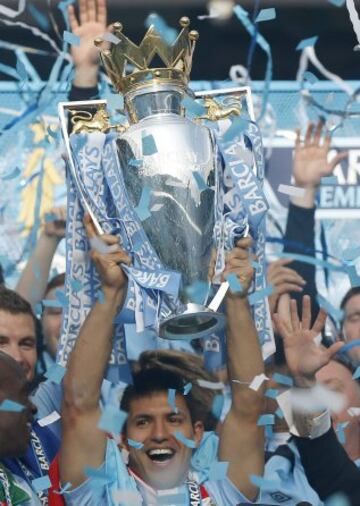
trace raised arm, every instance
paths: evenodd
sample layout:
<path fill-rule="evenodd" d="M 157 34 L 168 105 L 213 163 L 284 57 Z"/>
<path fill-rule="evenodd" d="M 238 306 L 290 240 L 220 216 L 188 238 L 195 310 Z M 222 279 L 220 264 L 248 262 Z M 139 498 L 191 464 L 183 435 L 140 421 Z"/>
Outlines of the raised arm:
<path fill-rule="evenodd" d="M 232 406 L 221 429 L 219 460 L 229 462 L 228 476 L 234 485 L 249 499 L 254 499 L 259 491 L 250 481 L 250 475 L 262 475 L 264 467 L 264 442 L 263 429 L 257 426 L 258 419 L 262 413 L 264 405 L 264 392 L 262 387 L 257 391 L 249 389 L 249 385 L 256 375 L 264 373 L 264 366 L 257 332 L 253 322 L 247 297 L 247 293 L 253 277 L 253 269 L 250 262 L 249 253 L 252 238 L 245 238 L 238 241 L 237 246 L 228 256 L 224 275 L 231 273 L 236 274 L 243 288 L 241 293 L 229 293 L 226 300 L 228 373 L 232 396 Z"/>
<path fill-rule="evenodd" d="M 43 299 L 48 281 L 51 264 L 58 245 L 65 234 L 66 216 L 66 209 L 62 207 L 50 209 L 48 214 L 52 215 L 52 219 L 45 222 L 43 230 L 29 259 L 22 273 L 15 290 L 23 297 L 30 302 L 33 310 L 37 303 Z"/>
<path fill-rule="evenodd" d="M 303 196 L 291 197 L 290 202 L 285 237 L 285 244 L 284 251 L 290 253 L 297 253 L 315 256 L 315 224 L 316 196 L 322 177 L 330 176 L 339 162 L 347 157 L 347 153 L 340 153 L 329 159 L 329 154 L 331 139 L 329 135 L 323 135 L 324 122 L 319 121 L 317 125 L 310 123 L 303 141 L 301 139 L 299 129 L 297 133 L 295 147 L 292 173 L 295 185 L 304 190 Z M 289 266 L 294 270 L 305 280 L 305 284 L 303 293 L 311 296 L 314 301 L 316 300 L 316 270 L 314 265 L 295 261 Z M 301 304 L 302 294 L 296 290 L 290 294 L 297 302 L 299 311 L 301 311 Z M 313 321 L 320 308 L 315 301 L 313 307 Z"/>
<path fill-rule="evenodd" d="M 107 29 L 107 15 L 106 0 L 78 0 L 78 5 L 79 17 L 76 16 L 74 5 L 69 5 L 68 10 L 69 21 L 72 32 L 80 38 L 80 46 L 71 45 L 71 54 L 75 68 L 75 72 L 73 85 L 77 90 L 79 94 L 78 100 L 86 100 L 92 98 L 89 96 L 82 97 L 79 88 L 83 88 L 85 94 L 87 88 L 97 91 L 99 67 L 99 51 L 94 44 L 94 39 L 104 34 Z"/>
<path fill-rule="evenodd" d="M 113 322 L 121 307 L 126 296 L 127 284 L 127 278 L 119 264 L 124 263 L 129 264 L 130 260 L 120 249 L 117 238 L 105 235 L 100 238 L 108 245 L 112 246 L 111 251 L 105 254 L 92 250 L 90 254 L 101 279 L 104 298 L 101 302 L 97 301 L 82 326 L 73 351 L 70 357 L 63 385 L 64 391 L 62 410 L 62 440 L 60 456 L 60 469 L 61 481 L 65 483 L 70 482 L 74 488 L 86 479 L 83 466 L 99 467 L 104 460 L 106 445 L 106 434 L 97 428 L 100 414 L 99 403 L 101 386 L 112 348 Z M 87 233 L 90 238 L 96 235 L 94 227 L 88 216 L 85 221 Z"/>

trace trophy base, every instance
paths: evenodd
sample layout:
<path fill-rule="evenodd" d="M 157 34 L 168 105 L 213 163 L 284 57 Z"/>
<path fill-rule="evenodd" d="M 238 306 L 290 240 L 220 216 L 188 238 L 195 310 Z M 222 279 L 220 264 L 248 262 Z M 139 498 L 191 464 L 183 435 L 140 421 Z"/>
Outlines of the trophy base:
<path fill-rule="evenodd" d="M 206 337 L 221 330 L 225 327 L 225 315 L 221 313 L 213 311 L 205 306 L 197 304 L 190 303 L 185 305 L 186 307 L 185 311 L 180 314 L 174 314 L 163 320 L 160 324 L 159 334 L 161 338 L 172 340 L 191 340 Z"/>

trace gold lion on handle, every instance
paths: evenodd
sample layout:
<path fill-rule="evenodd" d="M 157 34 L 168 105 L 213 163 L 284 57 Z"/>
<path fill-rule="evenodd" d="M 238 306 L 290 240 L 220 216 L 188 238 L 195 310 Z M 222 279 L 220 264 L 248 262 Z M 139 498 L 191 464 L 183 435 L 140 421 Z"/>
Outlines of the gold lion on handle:
<path fill-rule="evenodd" d="M 70 111 L 72 116 L 71 121 L 73 128 L 72 133 L 76 134 L 83 133 L 88 133 L 95 132 L 99 131 L 103 133 L 108 133 L 110 130 L 115 129 L 120 132 L 124 132 L 125 128 L 124 126 L 118 125 L 112 126 L 110 123 L 110 116 L 105 108 L 100 108 L 93 114 L 88 111 L 81 110 L 83 111 L 76 110 Z"/>
<path fill-rule="evenodd" d="M 210 97 L 206 97 L 204 100 L 204 106 L 207 110 L 206 114 L 195 119 L 202 120 L 218 121 L 224 119 L 232 115 L 240 116 L 242 110 L 242 106 L 239 102 L 233 103 L 229 106 L 225 107 L 217 102 L 214 98 Z"/>

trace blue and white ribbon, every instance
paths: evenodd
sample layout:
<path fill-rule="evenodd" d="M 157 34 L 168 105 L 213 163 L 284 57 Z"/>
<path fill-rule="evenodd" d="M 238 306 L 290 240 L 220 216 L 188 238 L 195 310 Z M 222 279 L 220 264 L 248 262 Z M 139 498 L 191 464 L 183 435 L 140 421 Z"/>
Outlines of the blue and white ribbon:
<path fill-rule="evenodd" d="M 111 233 L 118 236 L 122 247 L 132 259 L 131 267 L 124 267 L 129 277 L 128 295 L 123 310 L 116 319 L 114 345 L 107 377 L 114 382 L 121 380 L 128 383 L 131 377 L 126 354 L 126 344 L 123 324 L 136 322 L 136 332 L 142 332 L 146 328 L 157 328 L 159 317 L 163 318 L 179 307 L 176 298 L 180 283 L 180 274 L 164 269 L 143 230 L 140 220 L 129 202 L 117 154 L 116 134 L 92 133 L 71 136 L 71 144 L 77 172 L 77 185 L 80 185 L 87 196 L 87 201 L 105 233 Z M 68 213 L 66 239 L 67 246 L 66 295 L 69 301 L 64 310 L 63 328 L 58 353 L 58 359 L 62 365 L 66 363 L 82 325 L 93 304 L 100 298 L 100 281 L 88 254 L 90 248 L 83 223 L 84 210 L 78 197 L 78 190 L 68 170 Z M 77 291 L 72 288 L 77 283 Z"/>
<path fill-rule="evenodd" d="M 265 243 L 266 237 L 265 216 L 269 206 L 266 200 L 262 187 L 264 176 L 264 158 L 261 134 L 257 124 L 249 120 L 245 122 L 243 129 L 229 141 L 224 141 L 221 136 L 217 136 L 217 143 L 224 161 L 223 177 L 218 173 L 217 191 L 221 197 L 217 203 L 216 213 L 215 238 L 217 245 L 217 258 L 215 274 L 219 276 L 225 265 L 225 251 L 233 248 L 237 239 L 242 236 L 247 224 L 250 228 L 250 234 L 254 241 L 254 252 L 257 258 L 258 266 L 255 273 L 254 292 L 262 292 L 266 286 L 265 265 Z M 274 340 L 267 299 L 265 297 L 257 301 L 253 306 L 253 316 L 263 350 L 264 357 L 268 355 L 268 351 L 273 349 Z M 250 143 L 257 171 L 257 175 L 243 155 L 245 150 L 243 143 L 243 138 L 247 138 Z"/>

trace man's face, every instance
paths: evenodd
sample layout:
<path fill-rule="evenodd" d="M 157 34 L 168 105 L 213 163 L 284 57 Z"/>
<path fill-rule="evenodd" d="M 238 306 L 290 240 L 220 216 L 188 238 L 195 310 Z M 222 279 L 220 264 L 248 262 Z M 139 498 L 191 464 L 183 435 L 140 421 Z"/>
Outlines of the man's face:
<path fill-rule="evenodd" d="M 1 401 L 6 399 L 14 401 L 24 406 L 23 410 L 19 412 L 7 411 L 0 411 L 0 457 L 19 457 L 25 453 L 29 442 L 31 427 L 33 420 L 33 416 L 36 411 L 36 407 L 29 401 L 29 384 L 24 375 L 19 373 L 18 368 L 12 368 L 7 375 L 7 379 L 1 383 Z"/>
<path fill-rule="evenodd" d="M 345 447 L 351 458 L 359 458 L 359 416 L 351 416 L 348 411 L 349 407 L 360 408 L 360 388 L 356 381 L 352 378 L 351 372 L 343 365 L 333 360 L 329 364 L 320 369 L 316 375 L 317 380 L 326 386 L 326 387 L 343 395 L 346 400 L 346 404 L 343 410 L 339 413 L 333 413 L 332 418 L 335 428 L 338 423 L 348 423 L 345 429 L 346 440 Z"/>
<path fill-rule="evenodd" d="M 345 316 L 344 314 L 343 333 L 344 339 L 346 342 L 350 342 L 360 338 L 360 294 L 355 295 L 349 299 L 344 308 Z M 358 346 L 349 351 L 349 355 L 357 364 L 360 363 L 360 346 Z"/>
<path fill-rule="evenodd" d="M 188 447 L 174 437 L 176 431 L 181 432 L 186 438 L 194 440 L 197 446 L 200 442 L 203 434 L 203 425 L 200 421 L 192 425 L 191 416 L 184 397 L 180 395 L 176 395 L 177 414 L 168 403 L 168 397 L 166 392 L 160 392 L 131 401 L 129 414 L 126 427 L 126 437 L 142 443 L 144 446 L 139 450 L 125 444 L 129 452 L 129 466 L 142 480 L 155 489 L 168 489 L 178 486 L 183 483 L 189 470 L 192 449 Z"/>
<path fill-rule="evenodd" d="M 61 330 L 63 312 L 61 307 L 54 308 L 50 307 L 45 307 L 42 316 L 42 326 L 44 338 L 45 345 L 47 350 L 54 360 L 57 352 L 57 348 Z M 56 290 L 62 290 L 65 288 L 60 286 L 55 288 L 48 291 L 45 296 L 46 300 L 55 300 L 56 296 L 55 294 Z"/>
<path fill-rule="evenodd" d="M 37 358 L 35 324 L 31 315 L 24 313 L 13 314 L 6 311 L 0 310 L 0 350 L 10 356 L 21 365 L 28 381 L 33 381 L 35 374 L 35 370 Z"/>

